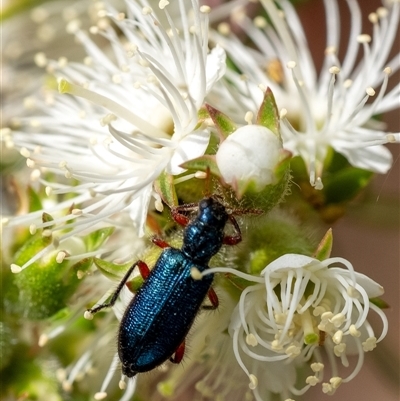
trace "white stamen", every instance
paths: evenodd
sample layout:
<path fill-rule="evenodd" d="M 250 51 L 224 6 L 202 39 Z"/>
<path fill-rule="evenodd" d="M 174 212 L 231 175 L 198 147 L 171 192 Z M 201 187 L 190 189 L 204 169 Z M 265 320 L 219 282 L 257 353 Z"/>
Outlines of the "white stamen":
<path fill-rule="evenodd" d="M 61 264 L 64 260 L 67 255 L 67 253 L 63 251 L 62 251 L 58 253 L 56 257 L 56 262 L 59 264 Z"/>
<path fill-rule="evenodd" d="M 161 10 L 163 10 L 168 4 L 169 6 L 169 1 L 167 0 L 160 0 L 158 5 Z"/>
<path fill-rule="evenodd" d="M 88 310 L 84 312 L 84 318 L 87 320 L 92 320 L 93 318 L 93 314 L 89 311 Z"/>
<path fill-rule="evenodd" d="M 310 366 L 312 370 L 316 373 L 322 371 L 324 368 L 324 364 L 323 364 L 319 362 L 315 362 L 310 365 Z"/>
<path fill-rule="evenodd" d="M 314 386 L 318 384 L 319 383 L 319 379 L 315 376 L 308 376 L 306 379 L 306 383 L 310 385 L 310 386 Z"/>
<path fill-rule="evenodd" d="M 199 269 L 196 267 L 192 267 L 190 270 L 190 274 L 192 278 L 192 279 L 197 280 L 202 280 L 203 276 Z"/>
<path fill-rule="evenodd" d="M 204 14 L 209 14 L 211 12 L 211 8 L 210 7 L 206 5 L 202 5 L 200 8 L 200 12 Z"/>
<path fill-rule="evenodd" d="M 220 23 L 217 28 L 219 33 L 222 35 L 227 36 L 231 33 L 231 29 L 229 24 L 225 22 L 221 23 Z"/>
<path fill-rule="evenodd" d="M 250 374 L 249 377 L 250 380 L 249 387 L 251 390 L 257 389 L 256 388 L 258 384 L 258 380 L 256 376 L 252 374 Z"/>
<path fill-rule="evenodd" d="M 254 347 L 258 345 L 258 342 L 255 336 L 253 336 L 255 335 L 251 333 L 246 336 L 246 343 L 251 346 Z"/>
<path fill-rule="evenodd" d="M 366 92 L 369 96 L 373 96 L 375 95 L 375 91 L 372 87 L 368 87 L 366 90 Z"/>
<path fill-rule="evenodd" d="M 245 115 L 244 119 L 247 123 L 247 124 L 251 125 L 253 120 L 253 113 L 251 111 L 247 111 Z"/>
<path fill-rule="evenodd" d="M 357 37 L 358 44 L 359 43 L 367 43 L 371 42 L 371 36 L 367 34 L 362 34 Z"/>
<path fill-rule="evenodd" d="M 12 273 L 18 274 L 19 273 L 22 271 L 22 268 L 19 266 L 15 264 L 11 264 L 11 267 L 10 265 Z"/>
<path fill-rule="evenodd" d="M 107 392 L 98 392 L 94 394 L 94 399 L 98 401 L 101 400 L 105 399 L 107 396 Z"/>

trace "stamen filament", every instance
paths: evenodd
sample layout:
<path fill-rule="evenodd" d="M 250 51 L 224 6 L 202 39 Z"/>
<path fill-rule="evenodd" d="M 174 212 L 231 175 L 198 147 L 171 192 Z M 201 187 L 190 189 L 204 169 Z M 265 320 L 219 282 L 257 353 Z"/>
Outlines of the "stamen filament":
<path fill-rule="evenodd" d="M 134 125 L 140 130 L 156 138 L 169 138 L 168 134 L 147 122 L 124 107 L 108 98 L 77 85 L 71 83 L 62 78 L 58 83 L 59 93 L 66 93 L 84 98 L 96 104 L 103 106 L 121 118 L 122 118 Z"/>

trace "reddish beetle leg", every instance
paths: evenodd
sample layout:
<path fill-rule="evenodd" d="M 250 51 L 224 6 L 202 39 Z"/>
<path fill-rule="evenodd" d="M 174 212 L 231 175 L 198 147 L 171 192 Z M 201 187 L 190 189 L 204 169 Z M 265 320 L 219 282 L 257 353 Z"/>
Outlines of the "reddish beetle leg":
<path fill-rule="evenodd" d="M 179 346 L 172 357 L 170 359 L 171 362 L 177 364 L 181 362 L 183 358 L 185 350 L 185 341 L 183 341 Z"/>
<path fill-rule="evenodd" d="M 228 215 L 229 219 L 235 230 L 235 234 L 231 236 L 224 236 L 223 240 L 223 244 L 228 245 L 235 245 L 241 242 L 242 241 L 242 237 L 240 228 L 235 218 L 232 215 Z"/>
<path fill-rule="evenodd" d="M 211 305 L 203 305 L 202 308 L 208 310 L 216 310 L 219 305 L 219 300 L 217 295 L 214 289 L 211 287 L 208 292 L 207 295 L 211 303 Z"/>

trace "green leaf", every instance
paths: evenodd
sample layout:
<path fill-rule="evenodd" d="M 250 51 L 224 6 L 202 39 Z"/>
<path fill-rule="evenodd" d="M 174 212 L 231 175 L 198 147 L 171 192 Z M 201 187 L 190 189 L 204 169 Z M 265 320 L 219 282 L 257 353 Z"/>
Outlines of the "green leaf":
<path fill-rule="evenodd" d="M 319 244 L 313 256 L 317 259 L 321 261 L 322 261 L 330 257 L 331 252 L 333 243 L 333 238 L 332 229 L 330 228 L 324 236 L 320 243 Z"/>
<path fill-rule="evenodd" d="M 218 132 L 222 138 L 226 138 L 236 130 L 237 128 L 233 121 L 226 115 L 218 110 L 207 104 L 206 103 L 206 107 L 210 117 L 213 121 L 216 128 Z"/>
<path fill-rule="evenodd" d="M 86 236 L 81 239 L 85 242 L 86 249 L 88 252 L 99 249 L 106 240 L 111 236 L 115 229 L 114 227 L 105 227 L 92 232 Z"/>
<path fill-rule="evenodd" d="M 216 162 L 215 156 L 209 155 L 204 155 L 194 159 L 190 160 L 180 165 L 180 167 L 193 170 L 206 172 L 209 171 L 214 175 L 218 177 L 221 177 L 221 175 Z"/>
<path fill-rule="evenodd" d="M 163 171 L 157 179 L 154 184 L 155 191 L 159 194 L 164 203 L 166 203 L 170 208 L 178 205 L 178 200 L 175 189 L 173 176 Z"/>
<path fill-rule="evenodd" d="M 269 129 L 276 135 L 280 137 L 280 131 L 279 126 L 280 122 L 279 115 L 274 96 L 270 88 L 268 88 L 265 92 L 263 101 L 258 112 L 256 123 L 265 127 Z"/>
<path fill-rule="evenodd" d="M 100 271 L 107 277 L 111 280 L 116 281 L 120 281 L 132 265 L 132 262 L 128 262 L 124 264 L 117 264 L 106 261 L 101 259 L 95 258 L 94 262 Z M 144 281 L 141 275 L 133 276 L 133 272 L 131 277 L 127 284 L 129 288 L 132 292 L 136 292 L 140 288 Z"/>
<path fill-rule="evenodd" d="M 131 261 L 123 264 L 118 264 L 114 263 L 104 260 L 98 258 L 94 258 L 94 262 L 98 269 L 107 277 L 112 280 L 117 281 L 121 279 L 129 268 L 133 265 Z"/>

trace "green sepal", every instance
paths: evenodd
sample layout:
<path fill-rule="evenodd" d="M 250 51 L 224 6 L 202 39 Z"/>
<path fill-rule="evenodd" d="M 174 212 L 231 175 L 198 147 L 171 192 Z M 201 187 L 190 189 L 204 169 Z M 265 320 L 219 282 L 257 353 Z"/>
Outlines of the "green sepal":
<path fill-rule="evenodd" d="M 210 118 L 208 111 L 206 107 L 207 106 L 202 106 L 198 111 L 198 123 L 196 127 L 197 128 L 203 124 L 208 118 Z"/>
<path fill-rule="evenodd" d="M 134 277 L 128 282 L 128 287 L 132 293 L 136 293 L 140 288 L 143 285 L 144 279 L 139 275 Z"/>
<path fill-rule="evenodd" d="M 91 252 L 91 251 L 99 249 L 106 240 L 111 236 L 115 229 L 114 227 L 105 227 L 92 232 L 86 236 L 81 238 L 84 242 L 86 249 L 87 252 Z"/>
<path fill-rule="evenodd" d="M 370 298 L 369 301 L 376 306 L 381 309 L 386 309 L 390 308 L 390 306 L 387 302 L 382 299 L 378 297 L 374 297 L 376 298 Z"/>
<path fill-rule="evenodd" d="M 156 192 L 161 196 L 162 201 L 170 207 L 177 206 L 178 204 L 178 200 L 175 189 L 174 184 L 174 180 L 173 176 L 164 171 L 163 171 L 157 179 L 154 184 L 154 188 Z"/>
<path fill-rule="evenodd" d="M 292 157 L 292 153 L 284 149 L 281 149 L 279 161 L 275 168 L 274 173 L 275 174 L 274 181 L 268 185 L 260 192 L 257 188 L 256 180 L 238 181 L 236 185 L 232 185 L 238 199 L 242 199 L 243 195 L 247 195 L 250 199 L 255 198 L 259 198 L 261 194 L 264 194 L 266 198 L 274 199 L 281 190 L 285 192 L 287 188 L 284 184 L 289 185 L 290 169 L 290 161 Z M 257 205 L 261 208 L 262 210 L 262 205 Z"/>
<path fill-rule="evenodd" d="M 214 175 L 218 177 L 222 176 L 221 175 L 216 162 L 215 156 L 211 155 L 204 155 L 194 159 L 190 160 L 180 165 L 180 167 L 187 169 L 206 172 L 209 171 Z"/>
<path fill-rule="evenodd" d="M 29 212 L 33 212 L 41 210 L 43 210 L 43 206 L 40 197 L 36 191 L 29 185 L 28 185 L 27 189 L 27 193 L 29 204 Z"/>
<path fill-rule="evenodd" d="M 266 185 L 262 191 L 257 191 L 255 183 L 251 181 L 240 187 L 239 186 L 223 187 L 221 189 L 224 193 L 224 198 L 232 209 L 245 210 L 247 209 L 252 210 L 262 211 L 266 213 L 270 211 L 282 201 L 289 191 L 291 179 L 289 163 L 283 162 L 281 171 L 280 169 L 278 174 L 282 175 L 275 183 Z"/>
<path fill-rule="evenodd" d="M 51 222 L 54 221 L 54 218 L 49 214 L 45 212 L 43 212 L 42 217 L 42 222 L 45 223 Z M 47 226 L 46 228 L 50 228 L 54 225 L 49 225 L 51 226 Z"/>
<path fill-rule="evenodd" d="M 274 173 L 275 173 L 276 181 L 278 181 L 287 175 L 288 171 L 290 171 L 290 164 L 292 157 L 292 153 L 286 149 L 282 149 L 281 148 L 279 161 L 275 168 Z"/>
<path fill-rule="evenodd" d="M 257 184 L 255 179 L 253 180 L 244 180 L 246 181 L 240 180 L 235 182 L 231 184 L 231 186 L 235 193 L 237 200 L 241 200 L 245 193 L 249 198 L 253 195 L 257 195 L 259 191 L 257 191 Z"/>
<path fill-rule="evenodd" d="M 129 268 L 131 267 L 133 263 L 131 261 L 123 264 L 118 264 L 114 263 L 98 258 L 94 258 L 93 262 L 94 262 L 96 266 L 103 274 L 103 275 L 112 280 L 117 281 L 121 280 L 121 279 Z"/>
<path fill-rule="evenodd" d="M 319 244 L 313 256 L 317 259 L 321 261 L 325 260 L 330 257 L 331 251 L 332 251 L 333 239 L 332 229 L 330 228 L 326 233 Z"/>
<path fill-rule="evenodd" d="M 268 87 L 265 92 L 263 100 L 257 115 L 256 124 L 263 126 L 271 130 L 274 134 L 280 138 L 280 122 L 279 115 L 274 96 L 270 88 Z"/>
<path fill-rule="evenodd" d="M 215 127 L 222 138 L 226 138 L 235 131 L 237 128 L 233 121 L 226 115 L 213 107 L 207 104 L 206 103 L 206 107 L 210 117 L 213 120 Z"/>

